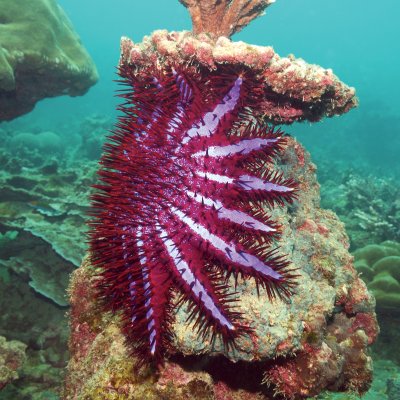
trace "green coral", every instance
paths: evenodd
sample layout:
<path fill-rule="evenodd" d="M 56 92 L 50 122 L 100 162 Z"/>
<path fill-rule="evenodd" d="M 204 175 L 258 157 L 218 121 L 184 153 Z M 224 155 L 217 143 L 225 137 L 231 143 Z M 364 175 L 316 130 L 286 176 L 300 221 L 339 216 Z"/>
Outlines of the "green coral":
<path fill-rule="evenodd" d="M 355 267 L 367 284 L 368 288 L 372 291 L 376 299 L 378 309 L 385 310 L 395 309 L 398 310 L 400 306 L 400 243 L 389 241 L 385 241 L 379 245 L 375 244 L 366 246 L 354 252 L 355 262 Z"/>
<path fill-rule="evenodd" d="M 0 120 L 9 120 L 28 112 L 32 109 L 37 101 L 45 97 L 52 97 L 65 94 L 75 96 L 84 94 L 98 79 L 96 67 L 85 49 L 67 16 L 55 0 L 18 0 L 2 0 L 0 11 Z"/>
<path fill-rule="evenodd" d="M 6 231 L 3 235 L 0 231 L 0 248 L 4 248 L 10 242 L 17 238 L 18 234 L 18 231 L 11 230 L 13 231 Z M 0 269 L 0 280 L 2 280 L 7 285 L 10 281 L 10 276 L 9 269 L 4 265 L 2 265 Z M 1 264 L 1 259 L 0 261 L 0 266 Z"/>

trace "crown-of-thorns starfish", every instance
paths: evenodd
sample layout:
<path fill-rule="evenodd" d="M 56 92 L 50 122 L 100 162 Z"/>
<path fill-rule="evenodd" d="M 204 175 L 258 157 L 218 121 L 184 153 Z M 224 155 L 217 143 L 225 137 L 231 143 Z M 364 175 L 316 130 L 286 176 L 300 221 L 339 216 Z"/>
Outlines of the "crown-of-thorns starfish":
<path fill-rule="evenodd" d="M 99 293 L 107 309 L 121 312 L 124 333 L 142 361 L 161 361 L 171 341 L 174 310 L 179 302 L 188 301 L 196 325 L 203 334 L 220 335 L 226 344 L 233 344 L 236 337 L 250 329 L 241 315 L 231 303 L 237 300 L 229 289 L 229 276 L 251 278 L 264 287 L 271 301 L 276 295 L 288 297 L 295 283 L 295 274 L 283 256 L 278 255 L 273 243 L 279 236 L 280 226 L 270 219 L 266 210 L 293 201 L 297 185 L 276 171 L 273 162 L 285 142 L 282 132 L 256 122 L 251 112 L 263 94 L 257 79 L 247 71 L 210 72 L 206 78 L 194 68 L 180 69 L 176 66 L 162 69 L 153 68 L 137 71 L 127 66 L 120 66 L 120 73 L 127 88 L 121 96 L 127 101 L 120 107 L 124 114 L 105 148 L 100 175 L 101 182 L 93 200 L 94 211 L 91 226 L 91 247 L 94 265 L 100 268 L 98 283 Z M 182 294 L 179 301 L 175 301 L 174 293 Z"/>

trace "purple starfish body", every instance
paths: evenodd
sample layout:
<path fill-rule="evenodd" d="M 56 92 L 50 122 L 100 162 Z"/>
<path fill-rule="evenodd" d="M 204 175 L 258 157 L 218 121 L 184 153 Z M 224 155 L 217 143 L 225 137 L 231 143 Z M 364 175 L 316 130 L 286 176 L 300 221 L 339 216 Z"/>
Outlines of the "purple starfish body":
<path fill-rule="evenodd" d="M 171 340 L 174 311 L 173 293 L 181 293 L 181 301 L 190 302 L 191 317 L 196 318 L 196 326 L 204 333 L 220 334 L 225 343 L 232 343 L 237 336 L 249 330 L 242 317 L 230 304 L 235 298 L 229 290 L 228 276 L 251 278 L 265 288 L 270 299 L 277 295 L 289 295 L 294 284 L 294 274 L 283 257 L 277 255 L 271 244 L 279 235 L 279 225 L 270 220 L 264 208 L 283 204 L 294 199 L 296 187 L 294 182 L 285 179 L 275 171 L 272 162 L 284 143 L 281 132 L 254 122 L 247 106 L 257 102 L 257 83 L 244 73 L 231 73 L 202 80 L 192 71 L 163 70 L 137 73 L 126 67 L 119 72 L 130 89 L 122 95 L 127 101 L 121 108 L 125 114 L 120 121 L 102 159 L 103 166 L 99 173 L 102 182 L 94 199 L 94 218 L 91 224 L 91 246 L 94 265 L 100 267 L 99 293 L 107 309 L 121 312 L 124 333 L 143 361 L 161 360 Z"/>

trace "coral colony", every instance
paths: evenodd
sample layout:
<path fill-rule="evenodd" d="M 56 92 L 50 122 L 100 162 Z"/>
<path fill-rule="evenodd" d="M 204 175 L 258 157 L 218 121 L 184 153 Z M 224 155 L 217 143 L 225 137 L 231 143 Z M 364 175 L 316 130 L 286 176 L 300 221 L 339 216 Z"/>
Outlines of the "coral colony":
<path fill-rule="evenodd" d="M 257 107 L 257 93 L 261 93 L 257 80 L 243 71 L 233 71 L 204 77 L 196 71 L 177 68 L 143 71 L 139 75 L 123 67 L 120 72 L 129 88 L 123 95 L 127 102 L 122 108 L 124 113 L 103 159 L 101 192 L 95 196 L 96 220 L 94 224 L 92 246 L 97 264 L 103 266 L 101 292 L 111 309 L 123 310 L 126 334 L 143 354 L 159 357 L 168 339 L 172 314 L 171 287 L 182 293 L 182 299 L 190 302 L 197 317 L 196 325 L 207 331 L 210 326 L 228 342 L 244 329 L 238 314 L 228 305 L 232 298 L 225 279 L 229 275 L 253 278 L 265 288 L 271 299 L 278 293 L 289 294 L 293 284 L 293 275 L 286 261 L 270 248 L 271 240 L 279 236 L 279 226 L 270 220 L 263 206 L 266 202 L 272 207 L 293 199 L 295 184 L 274 171 L 272 161 L 284 143 L 281 131 L 253 122 L 251 113 L 245 106 Z"/>
<path fill-rule="evenodd" d="M 297 186 L 293 179 L 284 177 L 276 162 L 285 144 L 285 136 L 270 123 L 288 123 L 301 119 L 318 120 L 323 116 L 343 113 L 355 105 L 354 91 L 342 84 L 331 72 L 304 63 L 278 59 L 272 49 L 231 42 L 227 37 L 261 13 L 272 1 L 250 1 L 245 8 L 232 13 L 218 7 L 232 2 L 182 2 L 191 10 L 195 34 L 156 32 L 139 47 L 127 39 L 123 39 L 119 72 L 124 88 L 121 93 L 124 103 L 120 108 L 123 113 L 105 149 L 99 174 L 101 181 L 93 200 L 94 215 L 91 224 L 91 242 L 92 264 L 99 269 L 98 292 L 106 308 L 121 315 L 125 336 L 144 362 L 160 362 L 170 346 L 175 309 L 183 302 L 189 303 L 190 317 L 204 337 L 220 336 L 226 345 L 233 345 L 238 336 L 251 330 L 251 323 L 232 305 L 236 300 L 234 287 L 239 277 L 252 279 L 266 291 L 259 291 L 271 300 L 278 296 L 288 300 L 297 282 L 295 268 L 277 248 L 281 227 L 270 216 L 274 209 L 291 203 L 296 196 Z M 219 22 L 212 13 L 216 6 L 223 17 Z M 235 7 L 244 2 L 234 1 L 229 7 Z M 282 87 L 282 73 L 287 82 Z M 310 79 L 306 91 L 305 79 Z"/>

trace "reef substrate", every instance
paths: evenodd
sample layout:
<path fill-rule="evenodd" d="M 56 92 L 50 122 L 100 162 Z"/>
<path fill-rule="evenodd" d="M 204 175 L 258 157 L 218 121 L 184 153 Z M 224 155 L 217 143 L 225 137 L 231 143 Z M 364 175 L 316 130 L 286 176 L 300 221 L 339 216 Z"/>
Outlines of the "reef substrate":
<path fill-rule="evenodd" d="M 277 299 L 271 303 L 261 289 L 258 296 L 256 284 L 250 280 L 239 280 L 237 287 L 238 308 L 253 325 L 254 333 L 238 338 L 236 350 L 227 350 L 221 341 L 202 340 L 187 319 L 190 309 L 185 305 L 176 310 L 173 331 L 173 353 L 158 373 L 148 368 L 136 369 L 137 362 L 126 345 L 118 316 L 102 312 L 97 301 L 94 287 L 97 276 L 88 256 L 73 276 L 70 289 L 71 313 L 71 354 L 65 388 L 65 399 L 118 395 L 125 399 L 148 398 L 185 399 L 190 392 L 194 398 L 224 399 L 229 398 L 268 399 L 275 395 L 294 399 L 314 396 L 324 390 L 366 392 L 372 379 L 372 364 L 367 348 L 375 341 L 378 331 L 374 310 L 375 303 L 353 266 L 343 225 L 333 213 L 320 208 L 319 187 L 309 155 L 295 139 L 288 138 L 288 145 L 276 164 L 277 168 L 285 171 L 285 176 L 299 183 L 298 199 L 293 205 L 274 210 L 274 217 L 282 227 L 281 249 L 296 267 L 299 275 L 297 288 L 289 302 Z M 325 116 L 337 115 L 347 111 L 356 105 L 354 90 L 343 84 L 329 71 L 293 58 L 279 58 L 272 49 L 231 42 L 225 37 L 214 41 L 205 35 L 200 38 L 189 33 L 172 33 L 157 31 L 138 46 L 123 38 L 121 63 L 139 69 L 152 63 L 162 65 L 170 59 L 212 70 L 224 66 L 256 69 L 265 80 L 265 92 L 270 95 L 259 110 L 260 116 L 270 123 L 288 123 L 304 120 L 316 121 Z"/>

